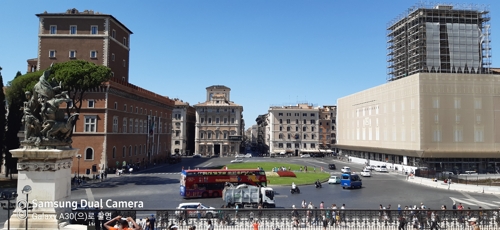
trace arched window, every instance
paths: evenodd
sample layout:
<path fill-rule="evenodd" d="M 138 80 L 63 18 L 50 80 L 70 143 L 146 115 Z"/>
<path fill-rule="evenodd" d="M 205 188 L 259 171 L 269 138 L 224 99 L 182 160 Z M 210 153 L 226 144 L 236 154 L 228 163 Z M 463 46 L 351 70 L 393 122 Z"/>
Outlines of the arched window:
<path fill-rule="evenodd" d="M 122 151 L 122 157 L 124 158 L 126 155 L 126 148 L 127 147 L 123 146 Z"/>
<path fill-rule="evenodd" d="M 135 155 L 139 154 L 137 152 L 137 146 L 134 146 L 134 155 Z"/>
<path fill-rule="evenodd" d="M 85 160 L 93 160 L 94 158 L 94 150 L 91 148 L 87 148 L 85 152 Z"/>

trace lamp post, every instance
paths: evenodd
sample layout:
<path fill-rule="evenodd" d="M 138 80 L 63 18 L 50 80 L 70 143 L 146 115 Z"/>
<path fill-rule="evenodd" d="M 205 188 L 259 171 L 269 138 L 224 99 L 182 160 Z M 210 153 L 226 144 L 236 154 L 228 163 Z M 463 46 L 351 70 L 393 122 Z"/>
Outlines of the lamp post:
<path fill-rule="evenodd" d="M 26 208 L 26 216 L 25 221 L 26 221 L 25 225 L 25 229 L 28 230 L 28 211 L 30 207 L 28 206 L 30 206 L 28 200 L 28 195 L 31 193 L 32 189 L 30 185 L 25 185 L 22 190 L 22 193 L 26 195 L 26 203 L 27 201 L 26 205 L 25 210 Z"/>
<path fill-rule="evenodd" d="M 77 176 L 78 174 L 77 179 L 81 178 L 79 176 L 79 165 L 81 157 L 82 157 L 81 154 L 77 154 L 76 156 L 78 160 L 78 163 Z"/>
<path fill-rule="evenodd" d="M 7 218 L 11 217 L 10 216 L 10 210 L 11 210 L 15 209 L 16 203 L 17 202 L 11 202 L 12 199 L 16 199 L 18 195 L 17 192 L 11 192 L 13 193 L 9 196 L 8 196 L 4 193 L 3 192 L 1 197 L 3 200 L 7 200 L 7 203 L 3 203 L 2 201 L 1 205 L 3 209 L 8 211 L 8 215 Z M 10 220 L 7 220 L 8 228 L 6 229 L 10 230 Z"/>

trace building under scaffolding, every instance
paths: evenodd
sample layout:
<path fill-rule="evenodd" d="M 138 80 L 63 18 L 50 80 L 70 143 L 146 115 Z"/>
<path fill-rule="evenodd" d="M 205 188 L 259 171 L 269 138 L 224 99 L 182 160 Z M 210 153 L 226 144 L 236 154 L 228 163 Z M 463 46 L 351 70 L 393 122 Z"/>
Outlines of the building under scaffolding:
<path fill-rule="evenodd" d="M 422 5 L 418 5 L 413 7 L 389 24 L 388 29 L 388 81 L 392 81 L 421 72 L 450 73 L 490 73 L 490 37 L 489 12 L 486 7 L 475 5 L 437 5 L 433 7 Z"/>

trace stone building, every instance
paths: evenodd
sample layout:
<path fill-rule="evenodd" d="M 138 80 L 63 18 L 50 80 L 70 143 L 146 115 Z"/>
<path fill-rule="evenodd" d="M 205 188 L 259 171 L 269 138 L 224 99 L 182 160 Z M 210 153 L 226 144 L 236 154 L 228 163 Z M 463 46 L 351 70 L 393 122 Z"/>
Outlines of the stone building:
<path fill-rule="evenodd" d="M 214 85 L 206 88 L 206 101 L 195 105 L 196 113 L 196 124 L 195 153 L 205 156 L 219 155 L 224 156 L 232 155 L 240 153 L 241 143 L 243 139 L 244 129 L 243 116 L 242 114 L 243 110 L 242 106 L 234 103 L 230 98 L 230 88 L 222 85 Z"/>
<path fill-rule="evenodd" d="M 174 99 L 175 103 L 174 108 L 172 112 L 173 116 L 172 117 L 172 147 L 171 154 L 191 155 L 194 153 L 195 145 L 194 146 L 195 131 L 196 113 L 195 109 L 186 102 L 178 99 Z"/>

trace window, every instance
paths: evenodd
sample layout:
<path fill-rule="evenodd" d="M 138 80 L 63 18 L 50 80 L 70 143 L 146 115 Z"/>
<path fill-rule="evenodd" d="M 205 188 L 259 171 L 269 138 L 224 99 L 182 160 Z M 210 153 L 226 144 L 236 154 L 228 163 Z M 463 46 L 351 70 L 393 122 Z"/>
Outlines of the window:
<path fill-rule="evenodd" d="M 116 32 L 113 28 L 111 35 L 112 38 L 116 38 Z"/>
<path fill-rule="evenodd" d="M 93 100 L 89 100 L 87 101 L 88 103 L 88 108 L 94 108 L 95 106 L 95 101 Z"/>
<path fill-rule="evenodd" d="M 122 131 L 123 133 L 127 133 L 127 118 L 123 118 L 123 124 Z"/>
<path fill-rule="evenodd" d="M 139 127 L 137 132 L 140 133 L 144 133 L 143 130 L 143 122 L 141 119 L 139 122 Z"/>
<path fill-rule="evenodd" d="M 113 127 L 112 129 L 113 133 L 117 133 L 118 131 L 118 117 L 114 116 L 116 117 L 113 117 Z"/>
<path fill-rule="evenodd" d="M 92 25 L 91 28 L 91 34 L 98 34 L 98 26 L 96 25 Z"/>
<path fill-rule="evenodd" d="M 125 103 L 124 108 L 125 113 L 127 110 L 127 105 Z"/>
<path fill-rule="evenodd" d="M 123 67 L 126 67 L 126 60 L 123 60 Z"/>
<path fill-rule="evenodd" d="M 283 123 L 282 119 L 279 119 L 279 123 L 282 124 Z"/>
<path fill-rule="evenodd" d="M 219 124 L 220 122 L 219 118 L 216 118 L 216 124 Z"/>
<path fill-rule="evenodd" d="M 434 100 L 432 101 L 433 103 L 433 108 L 439 108 L 439 98 L 435 97 L 431 100 Z"/>
<path fill-rule="evenodd" d="M 115 54 L 113 52 L 111 55 L 111 60 L 114 61 L 115 61 Z"/>
<path fill-rule="evenodd" d="M 311 137 L 311 139 L 315 140 L 314 139 L 316 138 L 314 134 L 312 134 Z"/>
<path fill-rule="evenodd" d="M 76 58 L 76 51 L 74 50 L 70 50 L 69 53 L 69 58 Z"/>
<path fill-rule="evenodd" d="M 307 117 L 307 113 L 303 113 L 302 116 Z"/>
<path fill-rule="evenodd" d="M 484 128 L 481 126 L 475 126 L 474 129 L 474 138 L 475 142 L 484 142 Z"/>
<path fill-rule="evenodd" d="M 295 143 L 294 146 L 296 148 L 300 148 L 300 144 L 299 143 Z"/>
<path fill-rule="evenodd" d="M 287 121 L 287 124 L 290 124 L 291 120 L 290 122 L 290 119 L 287 119 L 286 123 Z"/>
<path fill-rule="evenodd" d="M 210 118 L 209 117 L 207 121 L 209 125 L 210 124 L 212 123 L 212 119 Z"/>
<path fill-rule="evenodd" d="M 85 122 L 84 127 L 85 127 L 84 132 L 96 132 L 96 116 L 85 116 L 84 121 Z"/>
<path fill-rule="evenodd" d="M 125 157 L 126 155 L 126 148 L 127 147 L 123 146 L 122 151 L 122 157 Z"/>
<path fill-rule="evenodd" d="M 212 133 L 209 132 L 207 136 L 208 139 L 211 139 L 212 137 Z"/>
<path fill-rule="evenodd" d="M 70 25 L 70 34 L 77 34 L 77 26 L 75 25 Z"/>
<path fill-rule="evenodd" d="M 433 130 L 433 141 L 436 142 L 441 142 L 441 127 L 439 126 L 435 126 Z"/>
<path fill-rule="evenodd" d="M 303 137 L 304 140 L 308 139 L 307 138 L 307 134 L 304 134 Z"/>
<path fill-rule="evenodd" d="M 474 98 L 474 108 L 477 109 L 481 109 L 482 107 L 482 101 L 481 99 L 483 98 Z"/>
<path fill-rule="evenodd" d="M 454 130 L 454 141 L 457 142 L 462 142 L 463 140 L 463 128 L 459 126 L 456 126 Z"/>
<path fill-rule="evenodd" d="M 314 132 L 315 131 L 315 127 L 313 127 L 315 126 L 311 127 L 311 131 Z"/>
<path fill-rule="evenodd" d="M 235 122 L 235 118 L 231 118 L 231 123 L 234 124 Z"/>
<path fill-rule="evenodd" d="M 224 132 L 223 135 L 223 139 L 227 139 L 228 137 L 227 132 Z"/>
<path fill-rule="evenodd" d="M 304 150 L 305 149 L 307 148 L 307 144 L 305 142 L 303 145 Z"/>
<path fill-rule="evenodd" d="M 147 132 L 146 128 L 147 130 L 147 120 L 145 120 L 144 119 L 143 124 L 142 128 L 143 126 L 142 133 L 146 133 Z"/>
<path fill-rule="evenodd" d="M 49 50 L 49 58 L 55 58 L 56 56 L 56 51 L 54 50 Z"/>
<path fill-rule="evenodd" d="M 311 143 L 310 146 L 311 148 L 315 148 L 315 143 Z"/>
<path fill-rule="evenodd" d="M 90 52 L 90 58 L 94 58 L 93 59 L 97 58 L 97 51 L 93 50 L 91 51 Z"/>
<path fill-rule="evenodd" d="M 85 160 L 93 160 L 94 158 L 94 152 L 92 148 L 87 148 L 85 152 Z"/>
<path fill-rule="evenodd" d="M 456 109 L 460 109 L 461 107 L 461 99 L 459 98 L 454 98 L 454 108 Z"/>
<path fill-rule="evenodd" d="M 134 129 L 133 128 L 133 120 L 131 117 L 129 120 L 129 132 L 132 133 L 133 133 Z"/>
<path fill-rule="evenodd" d="M 50 29 L 49 33 L 52 34 L 57 34 L 57 25 L 50 25 Z"/>
<path fill-rule="evenodd" d="M 135 123 L 133 124 L 135 124 L 134 129 L 134 133 L 139 133 L 139 124 L 138 119 L 135 119 Z"/>
<path fill-rule="evenodd" d="M 129 156 L 132 156 L 132 146 L 129 146 Z"/>
<path fill-rule="evenodd" d="M 283 148 L 283 143 L 278 143 L 278 148 L 282 148 L 281 149 Z"/>
<path fill-rule="evenodd" d="M 117 109 L 117 102 L 114 102 L 114 109 Z"/>
<path fill-rule="evenodd" d="M 224 124 L 227 124 L 228 123 L 228 119 L 226 118 L 224 118 Z"/>
<path fill-rule="evenodd" d="M 116 147 L 113 147 L 112 152 L 112 158 L 115 159 L 116 157 Z"/>
<path fill-rule="evenodd" d="M 303 131 L 307 131 L 307 127 L 305 125 L 303 128 Z"/>
<path fill-rule="evenodd" d="M 287 129 L 287 131 L 291 131 L 291 127 L 288 126 Z"/>
<path fill-rule="evenodd" d="M 306 124 L 307 122 L 307 120 L 305 118 L 303 121 L 303 124 Z"/>
<path fill-rule="evenodd" d="M 315 117 L 315 114 L 313 113 L 310 114 L 311 117 Z"/>
<path fill-rule="evenodd" d="M 202 132 L 200 132 L 200 139 L 204 139 L 204 133 Z"/>
<path fill-rule="evenodd" d="M 127 43 L 127 39 L 125 36 L 123 39 L 123 45 L 128 46 Z"/>
<path fill-rule="evenodd" d="M 311 119 L 310 122 L 310 124 L 315 124 L 315 120 L 313 119 Z"/>
<path fill-rule="evenodd" d="M 283 131 L 283 127 L 281 125 L 279 128 L 280 131 Z"/>
<path fill-rule="evenodd" d="M 175 145 L 179 145 L 180 143 L 180 141 L 175 141 Z"/>
<path fill-rule="evenodd" d="M 283 116 L 283 113 L 278 113 L 278 116 Z"/>
<path fill-rule="evenodd" d="M 279 139 L 283 139 L 283 134 L 279 134 Z"/>

